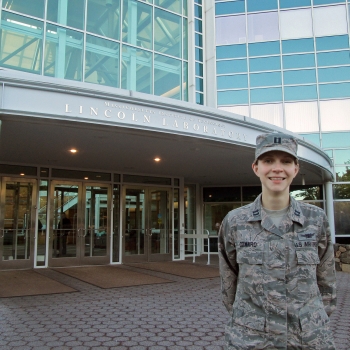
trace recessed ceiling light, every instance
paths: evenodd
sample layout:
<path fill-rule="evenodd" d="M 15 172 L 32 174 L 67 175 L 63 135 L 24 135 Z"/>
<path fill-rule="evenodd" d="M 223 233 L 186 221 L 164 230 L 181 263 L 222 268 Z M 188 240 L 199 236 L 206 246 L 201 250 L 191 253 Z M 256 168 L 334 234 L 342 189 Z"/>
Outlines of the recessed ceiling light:
<path fill-rule="evenodd" d="M 157 157 L 153 159 L 155 160 L 153 161 L 159 162 L 161 159 L 158 157 Z"/>
<path fill-rule="evenodd" d="M 84 177 L 85 180 L 89 179 L 87 178 L 89 177 Z"/>
<path fill-rule="evenodd" d="M 24 173 L 20 173 L 21 177 L 22 176 L 26 175 Z"/>
<path fill-rule="evenodd" d="M 77 150 L 73 148 L 74 149 L 70 149 L 70 152 L 74 154 L 75 153 L 77 153 Z"/>

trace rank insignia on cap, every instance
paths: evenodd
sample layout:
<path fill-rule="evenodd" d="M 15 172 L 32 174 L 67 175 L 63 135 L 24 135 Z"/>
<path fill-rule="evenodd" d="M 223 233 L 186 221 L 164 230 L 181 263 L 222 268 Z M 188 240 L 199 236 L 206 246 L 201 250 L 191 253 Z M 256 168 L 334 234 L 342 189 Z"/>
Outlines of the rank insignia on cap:
<path fill-rule="evenodd" d="M 253 210 L 253 215 L 255 216 L 259 215 L 259 210 L 255 210 L 254 212 Z"/>
<path fill-rule="evenodd" d="M 275 137 L 274 139 L 274 143 L 277 144 L 281 144 L 281 137 Z"/>
<path fill-rule="evenodd" d="M 295 210 L 294 213 L 296 216 L 300 216 L 300 212 L 297 210 Z"/>

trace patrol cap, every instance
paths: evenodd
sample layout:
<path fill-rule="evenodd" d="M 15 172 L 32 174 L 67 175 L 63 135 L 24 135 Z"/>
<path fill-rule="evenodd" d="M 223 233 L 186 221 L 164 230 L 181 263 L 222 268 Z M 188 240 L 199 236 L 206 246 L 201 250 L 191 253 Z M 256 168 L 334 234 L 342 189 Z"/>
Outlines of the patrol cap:
<path fill-rule="evenodd" d="M 297 151 L 298 145 L 296 138 L 292 136 L 284 133 L 277 132 L 271 133 L 264 134 L 257 136 L 256 140 L 255 163 L 259 157 L 264 154 L 268 152 L 275 151 L 282 151 L 287 153 L 298 159 L 297 155 Z"/>

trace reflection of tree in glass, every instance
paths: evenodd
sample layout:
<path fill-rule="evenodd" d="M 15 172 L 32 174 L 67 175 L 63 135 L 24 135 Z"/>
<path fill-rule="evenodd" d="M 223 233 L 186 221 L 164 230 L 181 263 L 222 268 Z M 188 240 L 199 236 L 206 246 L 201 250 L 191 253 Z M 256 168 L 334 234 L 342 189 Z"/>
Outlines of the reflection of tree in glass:
<path fill-rule="evenodd" d="M 297 199 L 308 200 L 317 200 L 321 198 L 321 190 L 320 186 L 316 186 L 312 187 L 308 187 L 300 190 L 293 196 Z"/>
<path fill-rule="evenodd" d="M 336 175 L 337 181 L 350 181 L 350 166 L 346 166 L 345 168 L 345 172 L 341 171 L 337 172 Z M 343 163 L 345 164 L 350 164 L 350 160 L 349 160 L 345 162 Z"/>

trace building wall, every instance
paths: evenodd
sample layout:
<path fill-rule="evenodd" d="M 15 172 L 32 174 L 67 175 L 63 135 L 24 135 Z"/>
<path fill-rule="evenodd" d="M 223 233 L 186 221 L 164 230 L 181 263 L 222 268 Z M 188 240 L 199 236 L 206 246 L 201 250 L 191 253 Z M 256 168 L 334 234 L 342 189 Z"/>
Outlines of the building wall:
<path fill-rule="evenodd" d="M 336 234 L 350 234 L 350 223 L 345 222 L 344 216 L 349 217 L 350 213 L 350 67 L 349 32 L 350 2 L 335 0 L 264 0 L 224 1 L 216 0 L 215 4 L 216 14 L 216 51 L 217 63 L 216 68 L 218 108 L 230 111 L 279 126 L 300 134 L 324 149 L 334 161 L 334 170 L 335 182 L 333 186 Z"/>

